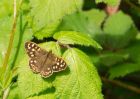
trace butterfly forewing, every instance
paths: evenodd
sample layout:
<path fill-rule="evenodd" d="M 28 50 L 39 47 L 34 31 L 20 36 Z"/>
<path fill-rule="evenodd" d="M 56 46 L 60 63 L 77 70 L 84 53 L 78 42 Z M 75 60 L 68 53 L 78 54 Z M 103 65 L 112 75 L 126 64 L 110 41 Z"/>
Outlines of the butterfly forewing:
<path fill-rule="evenodd" d="M 46 51 L 41 49 L 38 45 L 32 42 L 26 42 L 25 45 L 26 51 L 28 55 L 31 59 L 29 61 L 29 65 L 33 72 L 35 73 L 39 73 L 42 67 L 40 66 L 42 66 L 41 63 L 43 62 L 45 55 L 47 52 Z"/>
<path fill-rule="evenodd" d="M 25 44 L 25 48 L 29 57 L 30 57 L 29 65 L 33 72 L 38 73 L 40 73 L 41 76 L 46 78 L 52 75 L 54 71 L 55 72 L 58 72 L 66 69 L 66 62 L 61 58 L 59 58 L 56 56 L 50 51 L 49 52 L 44 50 L 45 49 L 42 49 L 36 44 L 32 42 L 26 42 Z"/>

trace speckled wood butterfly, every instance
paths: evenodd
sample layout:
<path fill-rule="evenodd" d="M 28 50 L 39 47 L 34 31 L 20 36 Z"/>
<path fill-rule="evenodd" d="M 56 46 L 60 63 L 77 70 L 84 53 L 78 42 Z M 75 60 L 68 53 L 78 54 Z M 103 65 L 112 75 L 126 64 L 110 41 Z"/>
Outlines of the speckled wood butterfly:
<path fill-rule="evenodd" d="M 52 75 L 54 73 L 52 72 L 57 72 L 65 70 L 67 66 L 65 61 L 61 58 L 58 57 L 51 52 L 53 51 L 47 51 L 39 47 L 36 43 L 30 42 L 26 42 L 25 44 L 25 48 L 27 53 L 30 58 L 29 63 L 29 65 L 31 69 L 34 73 L 39 73 L 42 77 L 46 78 Z"/>

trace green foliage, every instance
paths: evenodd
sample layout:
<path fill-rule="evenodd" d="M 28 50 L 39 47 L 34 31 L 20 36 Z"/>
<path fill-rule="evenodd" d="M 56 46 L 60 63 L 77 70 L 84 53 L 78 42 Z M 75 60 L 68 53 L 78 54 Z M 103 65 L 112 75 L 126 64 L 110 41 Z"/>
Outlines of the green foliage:
<path fill-rule="evenodd" d="M 125 64 L 120 64 L 113 67 L 109 70 L 109 75 L 110 73 L 109 78 L 112 79 L 119 77 L 123 77 L 127 75 L 128 74 L 132 73 L 133 72 L 140 71 L 140 64 L 128 63 L 123 63 Z"/>
<path fill-rule="evenodd" d="M 87 99 L 87 95 L 89 99 L 95 98 L 93 99 L 101 99 L 103 98 L 101 94 L 101 83 L 96 70 L 92 63 L 90 61 L 89 57 L 86 55 L 81 51 L 75 48 L 69 48 L 64 54 L 64 56 L 63 56 L 67 63 L 69 67 L 69 73 L 66 75 L 57 76 L 55 82 L 54 80 L 54 85 L 56 88 L 56 98 L 61 99 L 67 99 L 65 98 L 72 99 Z"/>
<path fill-rule="evenodd" d="M 35 96 L 27 98 L 28 99 L 55 99 L 54 96 L 54 94 L 49 94 L 45 95 Z"/>
<path fill-rule="evenodd" d="M 76 44 L 88 46 L 92 46 L 96 48 L 100 48 L 101 50 L 101 46 L 89 36 L 86 35 L 79 32 L 78 34 L 78 32 L 66 31 L 60 31 L 62 32 L 55 33 L 53 37 L 61 43 L 64 44 Z"/>
<path fill-rule="evenodd" d="M 109 5 L 114 6 L 119 4 L 120 0 L 95 0 L 97 4 L 98 3 L 102 3 L 103 2 Z"/>
<path fill-rule="evenodd" d="M 108 52 L 104 53 L 101 55 L 99 57 L 100 64 L 107 66 L 112 66 L 116 64 L 124 61 L 128 59 L 129 58 L 129 54 L 125 54 L 115 53 Z"/>
<path fill-rule="evenodd" d="M 2 18 L 11 14 L 12 14 L 12 10 L 14 9 L 11 9 L 12 5 L 12 0 L 4 1 L 6 0 L 1 0 L 0 2 L 1 10 L 0 14 L 0 18 Z"/>
<path fill-rule="evenodd" d="M 93 36 L 94 38 L 95 34 L 102 33 L 101 29 L 100 28 L 101 24 L 104 19 L 106 15 L 104 14 L 106 13 L 97 9 L 91 9 L 93 10 L 85 11 L 81 11 L 77 13 L 72 14 L 68 16 L 65 16 L 59 28 L 59 30 L 68 30 L 79 31 L 79 32 L 87 34 L 88 33 L 92 36 Z M 95 38 L 96 40 L 96 37 Z"/>
<path fill-rule="evenodd" d="M 22 98 L 21 95 L 19 88 L 17 84 L 17 83 L 13 85 L 9 94 L 9 99 L 21 99 Z"/>
<path fill-rule="evenodd" d="M 64 15 L 69 14 L 76 11 L 78 7 L 78 9 L 80 9 L 82 4 L 82 0 L 72 0 L 68 2 L 64 0 L 54 1 L 56 0 L 30 0 L 30 5 L 32 9 L 31 10 L 31 15 L 33 18 L 33 24 L 32 22 L 33 26 L 32 27 L 35 34 L 34 34 L 38 39 L 42 39 L 43 37 L 47 37 L 52 36 L 52 35 L 59 24 L 59 22 L 62 18 Z M 65 3 L 65 7 L 64 5 Z"/>
<path fill-rule="evenodd" d="M 112 48 L 120 48 L 124 47 L 129 44 L 129 42 L 133 40 L 134 39 L 135 39 L 137 31 L 137 30 L 134 25 L 132 19 L 128 16 L 124 14 L 124 13 L 120 11 L 120 12 L 117 13 L 109 17 L 108 18 L 105 23 L 104 25 L 105 39 L 105 44 L 102 45 L 107 46 L 108 46 Z"/>
<path fill-rule="evenodd" d="M 136 40 L 133 45 L 132 43 L 131 46 L 130 46 L 124 50 L 121 51 L 121 53 L 128 53 L 132 61 L 136 63 L 140 63 L 140 54 L 138 54 L 140 50 L 140 40 Z"/>

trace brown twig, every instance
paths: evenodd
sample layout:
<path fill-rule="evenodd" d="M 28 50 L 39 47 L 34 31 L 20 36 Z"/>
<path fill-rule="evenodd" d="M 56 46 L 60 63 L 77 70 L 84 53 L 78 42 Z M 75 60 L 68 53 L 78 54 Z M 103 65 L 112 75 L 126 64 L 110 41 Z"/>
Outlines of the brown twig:
<path fill-rule="evenodd" d="M 57 43 L 61 46 L 65 48 L 69 48 L 67 49 L 72 48 L 67 44 L 62 44 L 61 42 L 57 41 Z"/>
<path fill-rule="evenodd" d="M 134 86 L 127 84 L 117 80 L 110 80 L 104 77 L 101 77 L 102 81 L 114 84 L 115 85 L 122 87 L 135 92 L 139 94 L 140 94 L 140 88 L 138 88 Z"/>

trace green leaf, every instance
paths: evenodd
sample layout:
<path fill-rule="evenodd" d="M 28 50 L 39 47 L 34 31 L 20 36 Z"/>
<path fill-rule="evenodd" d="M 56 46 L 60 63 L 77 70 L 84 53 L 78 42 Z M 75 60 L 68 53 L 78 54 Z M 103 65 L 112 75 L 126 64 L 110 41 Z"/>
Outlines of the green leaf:
<path fill-rule="evenodd" d="M 37 95 L 42 92 L 52 87 L 52 81 L 54 80 L 54 76 L 52 76 L 49 78 L 44 79 L 38 74 L 33 73 L 28 64 L 29 62 L 29 58 L 27 58 L 27 54 L 24 59 L 23 59 L 19 65 L 19 69 L 18 70 L 19 74 L 18 79 L 18 84 L 23 98 L 26 98 L 30 96 Z M 52 52 L 58 55 L 60 55 L 60 49 L 58 44 L 54 42 L 50 42 L 42 44 L 42 48 L 47 49 L 47 50 L 50 49 L 52 50 Z"/>
<path fill-rule="evenodd" d="M 38 31 L 34 33 L 34 36 L 38 38 L 39 39 L 43 39 L 45 37 L 51 37 L 56 29 L 60 23 L 60 21 L 56 21 L 58 22 L 51 23 L 42 29 L 41 29 Z"/>
<path fill-rule="evenodd" d="M 99 59 L 101 64 L 105 65 L 106 66 L 111 66 L 124 61 L 128 59 L 129 58 L 129 54 L 121 54 L 117 53 L 107 52 L 108 53 L 104 53 L 98 56 Z"/>
<path fill-rule="evenodd" d="M 54 31 L 59 24 L 59 22 L 63 17 L 64 16 L 67 14 L 73 13 L 74 12 L 78 10 L 79 9 L 81 9 L 83 1 L 81 0 L 72 0 L 68 2 L 64 0 L 58 0 L 60 1 L 52 0 L 30 0 L 30 5 L 32 9 L 31 10 L 31 15 L 33 18 L 33 29 L 36 37 L 40 39 L 44 38 L 42 37 L 47 37 L 52 35 Z M 47 30 L 48 29 L 50 30 Z"/>
<path fill-rule="evenodd" d="M 118 13 L 114 14 L 107 19 L 104 25 L 104 29 L 103 29 L 105 33 L 104 36 L 105 38 L 103 42 L 105 43 L 101 45 L 104 45 L 105 47 L 112 48 L 122 48 L 128 45 L 130 41 L 133 41 L 131 40 L 135 39 L 137 32 L 137 30 L 132 20 L 129 16 L 124 14 L 123 12 L 119 11 Z"/>
<path fill-rule="evenodd" d="M 29 99 L 57 99 L 55 98 L 54 98 L 54 94 L 47 94 L 45 95 L 41 95 L 32 97 L 26 98 Z"/>
<path fill-rule="evenodd" d="M 69 15 L 64 17 L 64 18 L 59 28 L 59 30 L 64 30 L 62 31 L 69 30 L 78 31 L 82 33 L 87 33 L 91 35 L 92 37 L 96 36 L 94 35 L 102 32 L 100 26 L 101 28 L 101 23 L 102 23 L 106 15 L 104 12 L 97 9 L 93 9 L 88 11 L 83 11 Z M 95 38 L 96 40 L 96 37 Z"/>
<path fill-rule="evenodd" d="M 65 44 L 74 44 L 72 45 L 77 44 L 87 46 L 92 46 L 96 48 L 100 48 L 101 50 L 101 46 L 89 36 L 88 36 L 85 34 L 79 32 L 69 31 L 63 31 L 55 33 L 53 37 L 54 37 L 54 39 L 58 40 L 60 43 Z"/>
<path fill-rule="evenodd" d="M 140 40 L 135 40 L 134 42 L 130 44 L 130 46 L 125 49 L 121 50 L 120 53 L 121 54 L 129 54 L 129 56 L 130 60 L 134 62 L 134 63 L 138 63 L 139 65 L 140 61 L 140 54 L 138 54 L 140 50 Z"/>
<path fill-rule="evenodd" d="M 75 48 L 70 48 L 64 53 L 63 57 L 67 63 L 68 64 L 67 73 L 65 72 L 62 74 L 56 76 L 56 80 L 53 83 L 56 89 L 56 90 L 55 94 L 57 99 L 87 99 L 87 95 L 88 97 L 88 99 L 103 99 L 103 97 L 101 93 L 101 81 L 97 72 L 97 71 L 93 65 L 90 61 L 89 57 L 86 54 L 79 50 Z"/>
<path fill-rule="evenodd" d="M 96 3 L 102 3 L 103 2 L 111 6 L 115 6 L 119 4 L 120 2 L 120 0 L 95 0 Z"/>
<path fill-rule="evenodd" d="M 109 75 L 110 73 L 109 78 L 112 79 L 113 79 L 117 77 L 123 77 L 127 75 L 128 74 L 138 71 L 140 71 L 140 64 L 129 63 L 125 63 L 123 64 L 117 65 L 113 67 L 109 70 Z"/>
<path fill-rule="evenodd" d="M 20 91 L 18 86 L 16 82 L 14 86 L 12 86 L 12 88 L 10 90 L 9 94 L 8 99 L 22 99 L 21 94 L 20 96 Z"/>
<path fill-rule="evenodd" d="M 8 0 L 1 0 L 0 3 L 1 10 L 0 13 L 0 18 L 6 17 L 11 14 L 12 14 L 12 9 L 13 11 L 12 6 L 13 6 L 12 3 L 14 1 L 10 0 L 6 1 Z"/>

